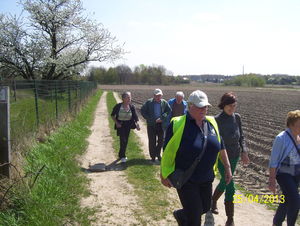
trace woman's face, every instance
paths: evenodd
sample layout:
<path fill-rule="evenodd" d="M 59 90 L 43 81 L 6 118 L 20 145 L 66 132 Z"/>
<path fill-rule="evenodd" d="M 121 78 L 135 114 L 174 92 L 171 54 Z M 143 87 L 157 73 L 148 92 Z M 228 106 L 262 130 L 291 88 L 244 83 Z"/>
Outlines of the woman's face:
<path fill-rule="evenodd" d="M 300 132 L 300 119 L 299 119 L 292 125 L 290 125 L 290 130 L 294 132 L 292 133 L 298 134 L 299 136 Z"/>
<path fill-rule="evenodd" d="M 126 104 L 129 104 L 131 101 L 131 95 L 128 94 L 124 96 L 126 97 L 123 98 L 123 102 Z"/>
<path fill-rule="evenodd" d="M 194 103 L 192 107 L 189 107 L 189 111 L 192 118 L 193 118 L 197 121 L 202 121 L 205 117 L 207 113 L 208 106 L 205 106 L 201 108 L 197 107 Z"/>
<path fill-rule="evenodd" d="M 235 103 L 229 104 L 224 106 L 224 110 L 228 115 L 232 115 L 235 110 L 237 106 L 237 102 L 233 102 Z"/>

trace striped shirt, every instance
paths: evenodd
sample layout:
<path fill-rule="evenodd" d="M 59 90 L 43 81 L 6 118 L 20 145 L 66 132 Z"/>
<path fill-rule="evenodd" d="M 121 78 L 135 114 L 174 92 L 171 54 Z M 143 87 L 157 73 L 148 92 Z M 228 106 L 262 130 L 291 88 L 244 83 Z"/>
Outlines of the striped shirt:
<path fill-rule="evenodd" d="M 127 121 L 131 120 L 132 116 L 132 113 L 129 107 L 128 111 L 125 111 L 123 107 L 123 105 L 121 105 L 119 112 L 119 120 L 123 121 Z"/>

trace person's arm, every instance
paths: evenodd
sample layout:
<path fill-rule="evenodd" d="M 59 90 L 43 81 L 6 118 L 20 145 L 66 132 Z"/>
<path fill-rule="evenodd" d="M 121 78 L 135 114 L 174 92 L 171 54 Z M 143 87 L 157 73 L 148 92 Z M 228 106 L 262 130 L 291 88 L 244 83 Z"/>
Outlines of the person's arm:
<path fill-rule="evenodd" d="M 173 99 L 170 99 L 168 102 L 169 105 L 171 109 L 170 113 L 167 118 L 167 127 L 169 125 L 171 120 L 172 114 L 172 105 Z"/>
<path fill-rule="evenodd" d="M 114 107 L 112 112 L 111 115 L 112 120 L 114 121 L 117 128 L 118 128 L 122 127 L 120 123 L 118 121 L 115 116 L 117 115 L 121 105 L 120 104 L 116 104 Z"/>
<path fill-rule="evenodd" d="M 231 168 L 227 153 L 226 149 L 222 149 L 219 154 L 219 157 L 223 164 L 225 168 L 225 172 L 224 173 L 226 185 L 228 185 L 230 183 L 232 176 Z"/>
<path fill-rule="evenodd" d="M 183 100 L 183 106 L 184 110 L 183 108 L 184 114 L 184 115 L 188 112 L 187 103 L 187 102 Z"/>
<path fill-rule="evenodd" d="M 167 126 L 166 134 L 163 145 L 163 152 L 165 149 L 167 144 L 172 137 L 173 135 L 173 123 L 172 121 L 168 127 Z M 163 178 L 161 170 L 160 173 L 161 183 L 165 186 L 169 188 L 174 187 L 174 186 L 171 182 L 167 176 L 167 178 Z M 164 156 L 161 157 L 164 158 Z"/>
<path fill-rule="evenodd" d="M 283 141 L 280 136 L 277 136 L 274 141 L 271 154 L 269 168 L 269 182 L 268 189 L 273 192 L 274 195 L 276 191 L 276 183 L 275 181 L 276 177 L 276 173 L 277 167 L 279 163 L 281 156 L 281 155 L 283 148 Z"/>
<path fill-rule="evenodd" d="M 140 131 L 139 119 L 137 113 L 136 114 L 136 110 L 134 106 L 135 105 L 131 105 L 132 117 L 132 118 L 134 121 L 136 125 L 137 130 Z"/>
<path fill-rule="evenodd" d="M 238 122 L 240 134 L 239 144 L 240 144 L 242 150 L 241 151 L 241 159 L 243 163 L 243 164 L 248 165 L 250 161 L 250 160 L 247 153 L 246 144 L 244 137 L 243 131 L 242 128 L 242 123 L 241 116 L 238 114 L 236 114 L 236 117 Z"/>
<path fill-rule="evenodd" d="M 115 123 L 117 128 L 121 128 L 122 126 L 117 120 L 114 116 L 111 116 L 112 119 Z"/>
<path fill-rule="evenodd" d="M 250 161 L 250 160 L 247 153 L 246 152 L 242 152 L 241 155 L 241 159 L 244 165 L 248 165 Z"/>
<path fill-rule="evenodd" d="M 141 115 L 142 115 L 144 119 L 148 120 L 150 119 L 149 104 L 149 100 L 147 100 L 143 105 L 141 108 Z"/>
<path fill-rule="evenodd" d="M 163 109 L 163 111 L 161 117 L 160 116 L 161 121 L 163 121 L 167 119 L 171 111 L 171 108 L 167 101 L 164 101 L 161 105 L 161 106 Z"/>
<path fill-rule="evenodd" d="M 275 180 L 276 178 L 276 168 L 274 167 L 270 167 L 269 172 L 269 184 L 268 186 L 269 190 L 273 192 L 273 194 L 275 194 L 276 188 Z"/>
<path fill-rule="evenodd" d="M 140 130 L 140 128 L 139 121 L 136 121 L 136 127 L 139 132 Z"/>
<path fill-rule="evenodd" d="M 161 183 L 165 186 L 169 188 L 174 187 L 174 185 L 173 185 L 168 177 L 167 178 L 163 178 L 161 171 L 160 174 Z"/>

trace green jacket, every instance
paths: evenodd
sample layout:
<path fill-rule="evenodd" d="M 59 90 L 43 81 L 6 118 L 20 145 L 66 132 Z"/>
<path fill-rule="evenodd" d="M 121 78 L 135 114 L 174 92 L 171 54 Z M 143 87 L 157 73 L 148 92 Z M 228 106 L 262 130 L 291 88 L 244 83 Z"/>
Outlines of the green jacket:
<path fill-rule="evenodd" d="M 141 113 L 144 118 L 146 119 L 147 125 L 147 126 L 151 126 L 155 127 L 156 122 L 156 118 L 155 114 L 154 105 L 155 102 L 154 98 L 150 98 L 152 99 L 148 99 L 143 105 L 141 109 Z M 167 126 L 167 119 L 171 111 L 171 108 L 167 101 L 163 99 L 161 99 L 161 115 L 160 119 L 162 120 L 162 129 L 165 130 Z"/>
<path fill-rule="evenodd" d="M 163 178 L 167 178 L 175 169 L 175 162 L 176 154 L 180 144 L 185 125 L 186 119 L 186 115 L 182 116 L 172 118 L 173 124 L 173 135 L 171 139 L 169 141 L 163 153 L 161 161 L 161 170 Z M 212 124 L 216 131 L 218 138 L 219 142 L 221 142 L 217 122 L 216 122 L 214 117 L 212 116 L 206 116 L 206 119 Z M 214 171 L 216 175 L 217 172 L 217 160 L 214 166 Z"/>

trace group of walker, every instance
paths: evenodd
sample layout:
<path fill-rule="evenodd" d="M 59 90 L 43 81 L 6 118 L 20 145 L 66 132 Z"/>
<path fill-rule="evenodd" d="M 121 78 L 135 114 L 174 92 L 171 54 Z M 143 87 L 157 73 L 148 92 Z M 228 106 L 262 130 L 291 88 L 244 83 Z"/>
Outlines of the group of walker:
<path fill-rule="evenodd" d="M 151 162 L 161 161 L 161 183 L 168 188 L 174 187 L 169 176 L 176 170 L 187 172 L 196 159 L 199 161 L 183 185 L 176 189 L 183 208 L 179 210 L 175 210 L 173 214 L 179 226 L 201 226 L 201 216 L 211 210 L 213 214 L 218 214 L 217 202 L 225 190 L 225 210 L 227 218 L 225 226 L 234 226 L 234 204 L 235 186 L 232 177 L 235 171 L 239 157 L 246 166 L 250 161 L 247 154 L 241 116 L 235 112 L 238 100 L 236 95 L 232 92 L 227 92 L 222 96 L 218 105 L 222 112 L 214 117 L 205 115 L 211 106 L 205 93 L 199 90 L 193 91 L 185 102 L 183 92 L 177 92 L 174 98 L 168 101 L 162 99 L 162 90 L 154 89 L 153 98 L 146 100 L 141 109 L 141 115 L 146 119 Z M 298 190 L 300 179 L 300 136 L 300 111 L 296 110 L 288 113 L 286 120 L 287 130 L 279 134 L 275 139 L 271 155 L 269 188 L 275 195 L 275 177 L 285 198 L 285 202 L 280 203 L 273 220 L 273 226 L 281 226 L 287 215 L 287 226 L 295 225 L 299 210 L 300 202 Z M 111 115 L 116 124 L 117 133 L 120 137 L 120 147 L 119 156 L 122 163 L 127 162 L 125 153 L 130 130 L 136 128 L 140 130 L 138 117 L 135 109 L 131 103 L 131 93 L 127 92 L 122 95 L 123 102 L 116 105 Z M 213 193 L 212 185 L 217 168 L 221 176 L 220 181 Z M 161 157 L 161 147 L 164 151 Z"/>

